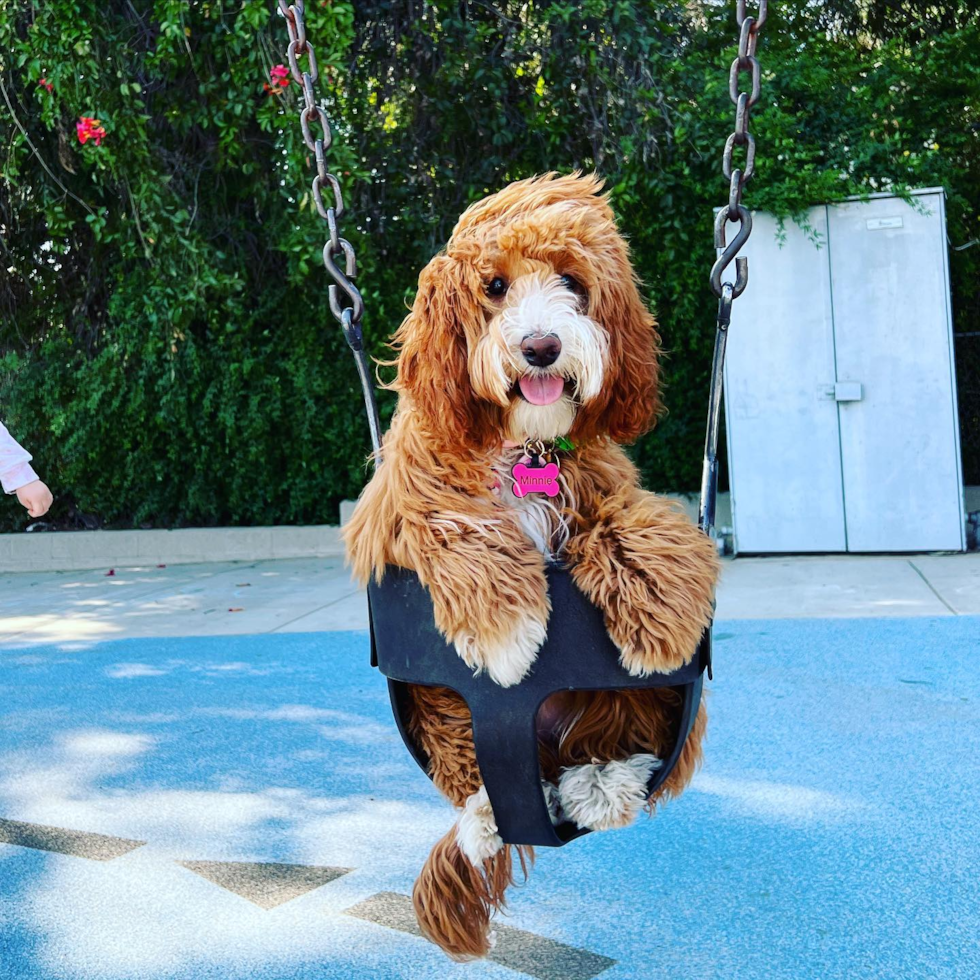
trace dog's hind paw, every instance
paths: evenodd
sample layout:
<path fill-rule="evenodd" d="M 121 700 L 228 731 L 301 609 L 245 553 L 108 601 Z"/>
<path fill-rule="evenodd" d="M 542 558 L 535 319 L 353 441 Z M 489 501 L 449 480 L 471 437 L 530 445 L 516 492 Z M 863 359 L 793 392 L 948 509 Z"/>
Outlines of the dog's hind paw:
<path fill-rule="evenodd" d="M 566 768 L 560 776 L 558 791 L 563 815 L 580 827 L 595 830 L 604 830 L 625 827 L 633 822 L 647 800 L 647 787 L 652 774 L 663 762 L 653 754 L 635 754 L 625 760 L 588 764 Z"/>
<path fill-rule="evenodd" d="M 485 787 L 481 786 L 480 790 L 467 799 L 457 825 L 456 837 L 459 848 L 472 865 L 479 867 L 488 859 L 494 856 L 504 845 L 498 833 L 490 801 Z"/>

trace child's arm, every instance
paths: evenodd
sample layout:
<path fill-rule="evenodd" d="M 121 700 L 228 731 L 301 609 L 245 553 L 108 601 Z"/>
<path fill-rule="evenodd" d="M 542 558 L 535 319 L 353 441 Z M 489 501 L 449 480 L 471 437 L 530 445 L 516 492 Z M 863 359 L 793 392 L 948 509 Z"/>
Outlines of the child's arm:
<path fill-rule="evenodd" d="M 32 456 L 15 441 L 1 421 L 0 423 L 0 484 L 5 492 L 9 494 L 16 493 L 19 500 L 32 517 L 39 517 L 46 513 L 52 502 L 52 494 L 30 465 Z"/>
<path fill-rule="evenodd" d="M 1 421 L 0 423 L 0 482 L 5 493 L 12 494 L 22 487 L 39 480 L 38 476 L 30 465 L 32 455 L 16 442 Z"/>

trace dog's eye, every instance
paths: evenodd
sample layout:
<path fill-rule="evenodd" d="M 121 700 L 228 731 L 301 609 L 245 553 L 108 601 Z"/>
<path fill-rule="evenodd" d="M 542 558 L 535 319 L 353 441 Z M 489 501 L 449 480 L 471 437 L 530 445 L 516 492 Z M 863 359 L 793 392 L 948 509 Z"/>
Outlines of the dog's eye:
<path fill-rule="evenodd" d="M 487 291 L 488 295 L 497 297 L 502 296 L 506 293 L 508 286 L 507 282 L 502 277 L 496 277 L 491 280 L 487 286 Z"/>
<path fill-rule="evenodd" d="M 569 274 L 563 274 L 560 278 L 561 285 L 565 288 L 579 296 L 585 292 L 584 288 L 579 281 Z"/>

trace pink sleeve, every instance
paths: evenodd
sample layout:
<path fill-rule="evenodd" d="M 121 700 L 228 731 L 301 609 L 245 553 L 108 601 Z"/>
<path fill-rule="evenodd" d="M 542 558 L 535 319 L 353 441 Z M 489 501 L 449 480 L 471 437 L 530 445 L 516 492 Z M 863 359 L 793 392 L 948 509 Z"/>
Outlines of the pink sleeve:
<path fill-rule="evenodd" d="M 15 441 L 1 421 L 0 423 L 0 483 L 7 494 L 13 493 L 22 487 L 39 479 L 30 464 L 32 456 Z"/>

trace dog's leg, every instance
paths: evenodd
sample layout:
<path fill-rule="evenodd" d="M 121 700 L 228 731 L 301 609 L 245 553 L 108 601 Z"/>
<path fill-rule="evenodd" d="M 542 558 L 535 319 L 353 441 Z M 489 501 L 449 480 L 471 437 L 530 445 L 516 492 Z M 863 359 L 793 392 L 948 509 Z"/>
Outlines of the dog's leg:
<path fill-rule="evenodd" d="M 426 555 L 427 561 L 419 567 L 419 573 L 432 598 L 436 625 L 468 665 L 478 672 L 485 670 L 496 683 L 506 687 L 518 683 L 529 671 L 546 636 L 550 607 L 544 570 L 544 559 L 520 536 L 506 537 L 500 527 L 482 537 L 458 522 L 451 527 L 445 526 L 443 546 Z M 453 523 L 436 515 L 432 523 Z"/>
<path fill-rule="evenodd" d="M 484 499 L 457 491 L 447 480 L 437 460 L 409 424 L 410 417 L 401 417 L 384 441 L 389 464 L 379 469 L 363 493 L 343 533 L 355 576 L 365 584 L 373 577 L 380 580 L 389 564 L 414 570 L 430 592 L 437 629 L 474 671 L 486 671 L 494 681 L 506 687 L 518 683 L 528 672 L 545 637 L 550 610 L 544 556 L 533 547 L 514 514 L 496 504 L 488 491 Z M 467 480 L 489 479 L 489 471 L 478 467 L 472 475 L 462 471 Z"/>
<path fill-rule="evenodd" d="M 504 845 L 497 831 L 497 827 L 487 791 L 482 785 L 479 790 L 467 799 L 456 825 L 456 838 L 459 848 L 473 866 L 478 867 L 498 853 Z"/>
<path fill-rule="evenodd" d="M 672 671 L 690 660 L 712 615 L 712 597 L 719 566 L 713 543 L 667 500 L 634 488 L 625 488 L 603 500 L 596 510 L 594 526 L 573 537 L 567 548 L 575 581 L 603 612 L 607 630 L 619 648 L 623 666 L 635 676 Z"/>
<path fill-rule="evenodd" d="M 595 830 L 628 824 L 644 805 L 651 810 L 659 802 L 681 794 L 701 762 L 702 743 L 706 726 L 706 711 L 703 701 L 692 730 L 684 745 L 678 763 L 652 797 L 647 798 L 646 788 L 652 775 L 673 749 L 682 696 L 676 691 L 668 688 L 618 691 L 574 692 L 567 706 L 568 727 L 560 733 L 556 763 L 560 772 L 559 793 L 564 817 Z"/>
<path fill-rule="evenodd" d="M 652 809 L 656 803 L 679 795 L 689 783 L 701 761 L 701 747 L 707 723 L 706 708 L 702 701 L 694 724 L 673 770 L 651 798 L 646 795 L 651 776 L 662 764 L 662 760 L 653 753 L 636 753 L 621 761 L 597 762 L 567 767 L 563 770 L 559 781 L 558 794 L 561 812 L 564 818 L 593 830 L 604 830 L 629 826 L 644 807 Z"/>
<path fill-rule="evenodd" d="M 505 890 L 515 880 L 511 848 L 501 842 L 487 795 L 481 781 L 473 744 L 471 716 L 464 700 L 448 689 L 413 686 L 409 728 L 430 758 L 430 772 L 436 785 L 461 811 L 455 826 L 434 846 L 413 888 L 413 902 L 421 932 L 456 960 L 485 956 L 491 947 L 490 921 L 494 912 L 505 904 Z M 530 848 L 516 847 L 517 856 L 525 876 L 533 853 Z"/>

